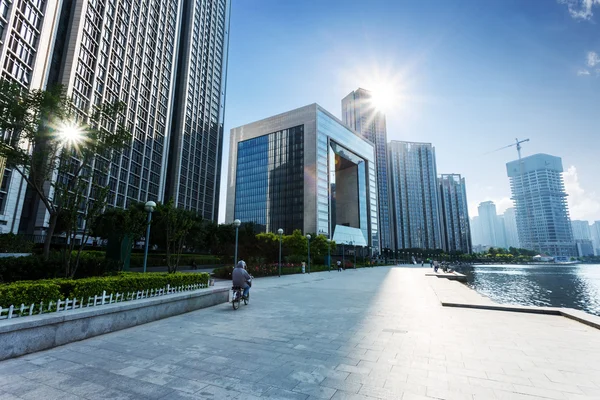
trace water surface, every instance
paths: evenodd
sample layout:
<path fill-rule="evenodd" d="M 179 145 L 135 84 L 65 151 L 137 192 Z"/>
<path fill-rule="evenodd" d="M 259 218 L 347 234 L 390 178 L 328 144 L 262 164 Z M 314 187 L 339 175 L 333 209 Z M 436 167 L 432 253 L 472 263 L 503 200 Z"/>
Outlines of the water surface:
<path fill-rule="evenodd" d="M 499 303 L 540 306 L 567 307 L 581 310 L 600 316 L 600 265 L 582 264 L 580 265 L 557 266 L 523 265 L 483 265 L 457 268 L 456 270 L 468 276 L 468 285 L 484 295 Z"/>

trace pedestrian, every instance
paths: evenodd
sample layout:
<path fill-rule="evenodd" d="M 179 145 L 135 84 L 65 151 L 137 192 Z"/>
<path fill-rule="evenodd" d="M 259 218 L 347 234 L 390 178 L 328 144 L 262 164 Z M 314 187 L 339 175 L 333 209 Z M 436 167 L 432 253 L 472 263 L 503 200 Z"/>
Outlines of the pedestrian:
<path fill-rule="evenodd" d="M 192 270 L 197 270 L 197 265 L 195 261 L 196 260 L 192 260 L 191 262 Z"/>
<path fill-rule="evenodd" d="M 341 272 L 342 270 L 342 264 L 340 260 L 337 261 L 338 272 Z"/>
<path fill-rule="evenodd" d="M 424 259 L 422 259 L 421 261 L 421 265 L 423 268 L 424 264 Z"/>
<path fill-rule="evenodd" d="M 434 259 L 430 259 L 429 261 L 430 263 L 430 267 L 433 268 L 434 261 L 432 260 Z"/>

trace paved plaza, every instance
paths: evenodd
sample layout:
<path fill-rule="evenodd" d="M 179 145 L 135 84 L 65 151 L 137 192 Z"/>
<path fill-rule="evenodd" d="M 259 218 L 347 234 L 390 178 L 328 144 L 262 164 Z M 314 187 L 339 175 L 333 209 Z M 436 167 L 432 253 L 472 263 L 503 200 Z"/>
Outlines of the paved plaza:
<path fill-rule="evenodd" d="M 450 290 L 439 278 L 424 276 L 426 268 L 380 268 L 257 279 L 251 293 L 251 303 L 234 312 L 230 304 L 224 304 L 0 363 L 0 400 L 21 399 L 124 399 L 401 399 L 405 400 L 430 399 L 600 399 L 600 331 L 563 317 L 496 311 L 441 307 L 437 293 Z"/>

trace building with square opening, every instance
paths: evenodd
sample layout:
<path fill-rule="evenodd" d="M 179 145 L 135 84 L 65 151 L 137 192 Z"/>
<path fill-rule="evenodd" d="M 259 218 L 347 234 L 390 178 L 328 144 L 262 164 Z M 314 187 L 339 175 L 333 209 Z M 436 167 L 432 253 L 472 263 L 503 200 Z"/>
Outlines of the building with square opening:
<path fill-rule="evenodd" d="M 371 246 L 373 255 L 378 255 L 380 251 L 377 210 L 377 189 L 374 145 L 346 127 L 343 123 L 317 104 L 313 104 L 236 128 L 231 130 L 229 172 L 227 186 L 226 222 L 231 223 L 234 219 L 257 224 L 264 232 L 276 232 L 281 227 L 287 235 L 298 229 L 305 233 L 314 233 L 323 235 L 334 240 L 339 244 L 353 244 L 357 246 Z"/>

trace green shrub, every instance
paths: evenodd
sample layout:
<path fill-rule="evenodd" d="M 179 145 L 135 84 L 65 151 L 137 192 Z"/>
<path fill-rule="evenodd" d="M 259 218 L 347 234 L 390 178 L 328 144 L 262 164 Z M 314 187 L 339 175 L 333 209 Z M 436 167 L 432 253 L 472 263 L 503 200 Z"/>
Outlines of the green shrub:
<path fill-rule="evenodd" d="M 0 234 L 0 252 L 5 253 L 32 253 L 34 245 L 33 241 L 21 235 L 17 235 L 12 233 L 8 233 L 6 234 Z"/>
<path fill-rule="evenodd" d="M 182 254 L 179 263 L 180 266 L 187 266 L 191 265 L 192 261 L 195 261 L 197 265 L 209 265 L 222 264 L 221 258 L 217 256 L 209 255 Z M 167 266 L 166 258 L 166 254 L 158 254 L 148 253 L 147 267 L 158 266 Z M 144 253 L 131 253 L 130 266 L 133 268 L 138 267 L 143 267 Z"/>
<path fill-rule="evenodd" d="M 6 285 L 0 285 L 0 306 L 7 308 L 11 305 L 19 308 L 23 303 L 27 306 L 34 304 L 38 304 L 41 302 L 48 303 L 50 300 L 55 302 L 59 299 L 63 297 L 61 293 L 59 285 L 50 281 L 42 281 L 40 282 L 18 282 Z"/>
<path fill-rule="evenodd" d="M 51 279 L 47 280 L 14 282 L 9 284 L 0 285 L 0 306 L 5 307 L 12 305 L 18 306 L 23 305 L 38 304 L 42 301 L 46 303 L 60 299 L 71 298 L 83 299 L 85 303 L 89 297 L 100 295 L 105 291 L 109 294 L 128 293 L 152 289 L 161 289 L 169 285 L 176 287 L 197 284 L 208 284 L 209 274 L 205 273 L 177 273 L 173 274 L 163 273 L 121 273 L 114 276 L 87 278 L 74 280 L 70 279 Z"/>

